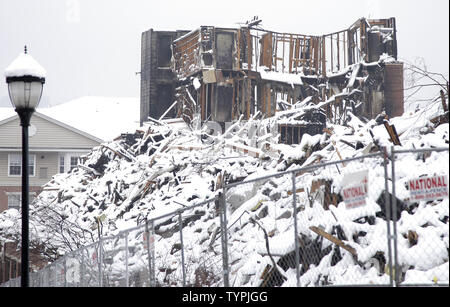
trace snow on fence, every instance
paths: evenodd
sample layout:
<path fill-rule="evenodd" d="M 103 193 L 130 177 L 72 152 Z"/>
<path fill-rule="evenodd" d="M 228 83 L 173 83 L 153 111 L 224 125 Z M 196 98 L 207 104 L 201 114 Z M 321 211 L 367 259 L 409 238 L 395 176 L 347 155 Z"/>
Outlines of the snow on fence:
<path fill-rule="evenodd" d="M 30 286 L 81 287 L 119 287 L 194 286 L 211 287 L 224 286 L 239 287 L 243 286 L 264 287 L 346 286 L 351 285 L 372 286 L 449 285 L 449 257 L 448 148 L 423 149 L 403 151 L 393 148 L 388 151 L 385 147 L 380 152 L 344 160 L 315 164 L 282 172 L 255 173 L 242 181 L 222 185 L 222 192 L 216 198 L 148 220 L 145 224 L 122 232 L 115 236 L 106 238 L 68 254 L 41 270 L 30 274 Z M 414 200 L 418 192 L 412 189 L 414 182 L 420 182 L 421 193 L 428 196 L 422 200 Z M 13 287 L 21 285 L 19 277 L 2 285 Z"/>
<path fill-rule="evenodd" d="M 228 222 L 234 225 L 229 232 L 228 246 L 230 269 L 230 285 L 240 285 L 257 287 L 350 285 L 367 284 L 390 285 L 390 280 L 383 270 L 388 264 L 386 260 L 375 263 L 372 259 L 378 251 L 379 258 L 388 258 L 389 250 L 386 218 L 376 215 L 380 208 L 380 203 L 384 203 L 387 177 L 385 175 L 386 158 L 380 153 L 365 157 L 330 163 L 323 163 L 274 175 L 267 176 L 228 186 L 226 191 L 228 207 L 233 211 Z M 347 187 L 361 187 L 365 192 L 360 201 L 346 204 L 341 194 Z M 248 259 L 255 249 L 258 256 Z M 245 239 L 240 239 L 245 234 Z"/>
<path fill-rule="evenodd" d="M 449 161 L 448 148 L 440 149 L 392 150 L 390 158 L 390 171 L 393 199 L 392 203 L 393 213 L 393 260 L 395 264 L 394 278 L 396 284 L 404 286 L 429 283 L 449 285 L 449 201 L 448 197 Z M 421 190 L 424 197 L 420 200 L 415 199 L 418 191 L 411 186 L 411 182 L 423 181 L 423 179 L 430 179 L 431 184 L 425 183 Z M 426 159 L 428 162 L 427 166 L 423 163 Z"/>

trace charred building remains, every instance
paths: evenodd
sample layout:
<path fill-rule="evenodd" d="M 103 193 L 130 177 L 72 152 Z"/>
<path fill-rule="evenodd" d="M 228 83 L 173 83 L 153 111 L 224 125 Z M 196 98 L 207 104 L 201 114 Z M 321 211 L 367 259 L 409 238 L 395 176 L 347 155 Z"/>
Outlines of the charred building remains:
<path fill-rule="evenodd" d="M 335 123 L 345 119 L 346 110 L 351 110 L 356 115 L 371 119 L 384 112 L 391 117 L 403 114 L 403 64 L 397 61 L 397 46 L 395 18 L 373 20 L 361 18 L 347 29 L 320 36 L 276 32 L 263 29 L 254 21 L 238 28 L 221 28 L 210 26 L 203 26 L 192 31 L 146 31 L 142 36 L 141 97 L 141 122 L 147 121 L 149 117 L 156 119 L 167 117 L 183 118 L 189 124 L 196 114 L 202 122 L 213 121 L 221 123 L 232 122 L 238 119 L 249 119 L 257 114 L 262 117 L 272 117 L 278 114 L 290 114 L 293 109 L 304 108 L 305 112 L 300 116 L 284 119 L 279 123 L 280 141 L 287 144 L 298 144 L 303 133 L 321 134 L 327 119 Z"/>

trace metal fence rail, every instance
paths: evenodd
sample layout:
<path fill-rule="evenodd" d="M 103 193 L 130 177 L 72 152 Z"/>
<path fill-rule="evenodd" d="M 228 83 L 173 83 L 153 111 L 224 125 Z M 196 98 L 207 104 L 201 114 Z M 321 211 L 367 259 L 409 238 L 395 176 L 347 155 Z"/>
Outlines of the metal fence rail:
<path fill-rule="evenodd" d="M 65 255 L 42 270 L 30 274 L 30 285 L 36 287 L 175 287 L 196 286 L 206 287 L 229 286 L 275 287 L 336 286 L 408 286 L 421 285 L 448 286 L 449 233 L 448 222 L 448 200 L 440 201 L 407 199 L 412 195 L 407 186 L 412 179 L 435 175 L 448 185 L 448 156 L 440 153 L 448 152 L 448 148 L 401 150 L 392 149 L 381 152 L 334 162 L 322 163 L 261 176 L 223 186 L 220 194 L 215 198 L 146 221 L 144 225 L 129 229 L 111 237 L 103 237 L 97 242 Z M 15 278 L 1 286 L 16 287 L 20 285 L 20 278 Z M 202 228 L 207 226 L 207 238 L 195 225 L 198 220 L 204 221 Z M 425 169 L 425 159 L 430 159 Z"/>

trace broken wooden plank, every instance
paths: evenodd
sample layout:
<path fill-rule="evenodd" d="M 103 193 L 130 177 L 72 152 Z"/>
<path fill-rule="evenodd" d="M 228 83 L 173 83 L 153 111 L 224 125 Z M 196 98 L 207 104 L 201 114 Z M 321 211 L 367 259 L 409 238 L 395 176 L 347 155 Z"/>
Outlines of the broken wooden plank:
<path fill-rule="evenodd" d="M 300 193 L 305 192 L 304 188 L 300 188 L 296 190 L 296 194 Z M 293 194 L 294 193 L 290 190 L 288 191 L 287 192 L 287 193 L 289 196 Z"/>
<path fill-rule="evenodd" d="M 242 144 L 238 144 L 233 142 L 227 141 L 225 141 L 225 146 L 233 150 L 234 151 L 240 152 L 256 158 L 262 158 L 264 155 L 264 153 L 260 150 L 256 148 L 250 147 Z"/>
<path fill-rule="evenodd" d="M 203 146 L 199 146 L 189 145 L 191 146 L 185 145 L 186 146 L 180 145 L 170 145 L 172 146 L 168 146 L 169 151 L 170 150 L 175 149 L 183 151 L 196 151 L 205 149 L 208 147 Z"/>
<path fill-rule="evenodd" d="M 313 180 L 311 184 L 311 188 L 310 191 L 311 195 L 315 195 L 314 200 L 317 196 L 317 193 L 321 190 L 322 190 L 324 194 L 323 201 L 322 205 L 325 210 L 329 210 L 329 206 L 333 204 L 336 208 L 337 207 L 338 201 L 338 194 L 330 192 L 332 191 L 332 181 L 323 179 L 319 179 L 317 180 Z"/>
<path fill-rule="evenodd" d="M 401 146 L 401 145 L 398 134 L 396 130 L 394 125 L 390 125 L 388 121 L 386 120 L 384 120 L 384 125 L 389 135 L 392 142 L 395 145 Z"/>
<path fill-rule="evenodd" d="M 348 146 L 354 148 L 352 149 L 356 149 L 356 145 L 353 144 L 347 141 L 340 139 L 339 140 L 339 141 L 347 145 Z"/>
<path fill-rule="evenodd" d="M 141 198 L 140 197 L 141 201 L 147 194 L 152 186 L 155 185 L 157 185 L 157 182 L 152 180 L 148 180 L 146 183 L 146 184 L 143 190 L 142 189 Z"/>
<path fill-rule="evenodd" d="M 94 175 L 95 176 L 100 176 L 104 174 L 100 172 L 95 169 L 92 168 L 84 165 L 82 164 L 78 164 L 77 167 L 83 169 L 88 172 Z"/>
<path fill-rule="evenodd" d="M 331 136 L 332 134 L 333 136 L 333 132 L 334 133 L 332 129 L 328 128 L 324 128 L 323 131 L 324 132 Z"/>
<path fill-rule="evenodd" d="M 105 148 L 111 151 L 117 155 L 125 159 L 129 162 L 132 162 L 133 160 L 132 158 L 126 155 L 125 154 L 111 148 L 104 144 L 101 144 L 101 147 Z"/>
<path fill-rule="evenodd" d="M 402 146 L 400 141 L 399 138 L 399 134 L 398 134 L 396 129 L 394 125 L 392 125 L 393 132 L 395 136 L 396 141 L 400 147 L 401 146 Z"/>
<path fill-rule="evenodd" d="M 332 143 L 335 150 L 340 160 L 342 161 L 343 159 L 339 150 L 338 150 L 336 142 L 333 139 Z M 344 167 L 347 165 L 343 162 L 342 165 Z"/>
<path fill-rule="evenodd" d="M 162 121 L 169 112 L 177 105 L 178 101 L 176 101 L 163 113 L 164 114 L 160 116 L 159 121 Z"/>
<path fill-rule="evenodd" d="M 417 245 L 418 240 L 418 236 L 417 232 L 410 230 L 409 229 L 407 237 L 410 244 L 410 248 L 411 247 L 415 245 Z"/>
<path fill-rule="evenodd" d="M 431 119 L 430 118 L 430 122 L 434 124 L 435 126 L 440 124 L 449 123 L 449 111 L 444 112 L 446 113 L 437 116 Z"/>
<path fill-rule="evenodd" d="M 353 256 L 357 257 L 357 253 L 355 249 L 352 247 L 346 244 L 342 241 L 332 235 L 317 227 L 311 225 L 310 230 L 323 237 L 342 248 L 347 251 L 351 253 Z"/>
<path fill-rule="evenodd" d="M 61 189 L 58 187 L 45 187 L 44 186 L 43 191 L 58 191 Z"/>
<path fill-rule="evenodd" d="M 267 276 L 270 271 L 272 267 L 270 264 L 267 264 L 260 277 L 261 280 L 266 280 Z M 265 281 L 262 285 L 264 287 L 266 283 Z"/>

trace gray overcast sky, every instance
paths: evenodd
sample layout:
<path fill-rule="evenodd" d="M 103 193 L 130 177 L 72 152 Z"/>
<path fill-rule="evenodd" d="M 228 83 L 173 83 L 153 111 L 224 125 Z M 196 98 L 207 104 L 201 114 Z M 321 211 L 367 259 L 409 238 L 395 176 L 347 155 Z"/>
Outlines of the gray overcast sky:
<path fill-rule="evenodd" d="M 410 61 L 422 56 L 429 70 L 444 74 L 448 80 L 449 70 L 449 0 L 320 0 L 310 1 L 278 0 L 208 0 L 150 0 L 0 0 L 0 67 L 2 79 L 0 83 L 0 105 L 6 101 L 7 89 L 2 72 L 23 50 L 23 46 L 27 45 L 30 53 L 47 71 L 47 81 L 44 89 L 45 105 L 49 102 L 54 105 L 82 96 L 139 96 L 139 76 L 134 73 L 140 71 L 140 40 L 142 32 L 151 28 L 158 30 L 192 29 L 202 25 L 230 25 L 248 20 L 257 15 L 262 19 L 264 28 L 282 32 L 309 34 L 324 34 L 347 28 L 360 17 L 380 18 L 397 17 L 399 57 Z"/>

